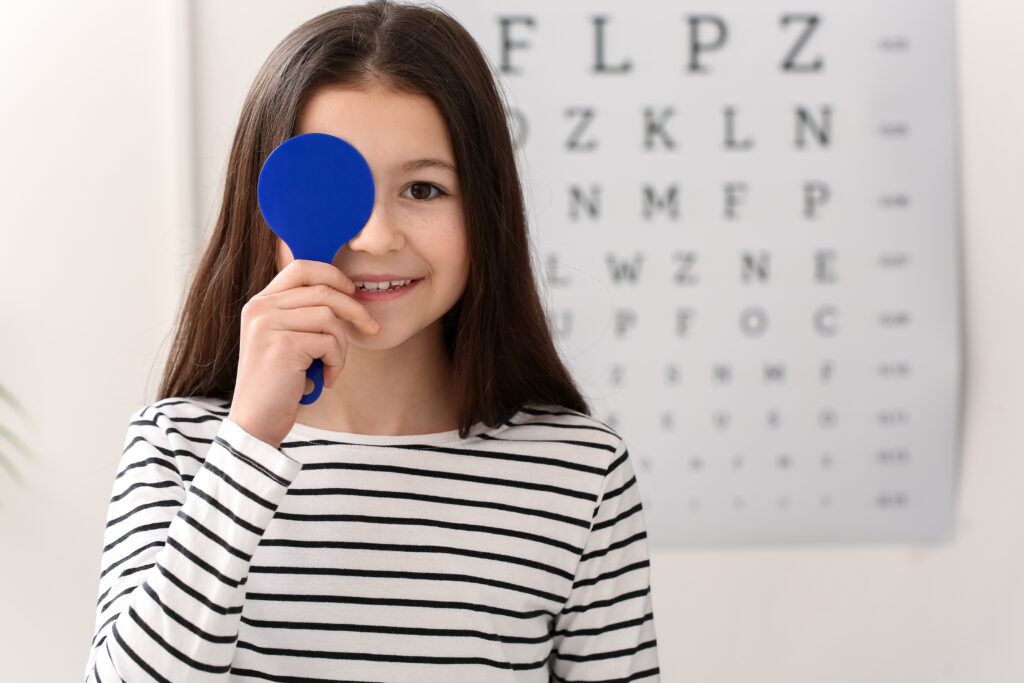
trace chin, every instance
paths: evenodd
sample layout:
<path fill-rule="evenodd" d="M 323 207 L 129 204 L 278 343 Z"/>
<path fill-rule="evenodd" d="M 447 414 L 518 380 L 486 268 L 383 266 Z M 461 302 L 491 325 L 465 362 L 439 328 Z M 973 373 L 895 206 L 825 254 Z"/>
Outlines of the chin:
<path fill-rule="evenodd" d="M 372 351 L 380 351 L 394 348 L 400 345 L 407 340 L 404 338 L 397 338 L 395 334 L 388 332 L 384 326 L 377 335 L 368 335 L 357 333 L 349 337 L 349 346 Z"/>

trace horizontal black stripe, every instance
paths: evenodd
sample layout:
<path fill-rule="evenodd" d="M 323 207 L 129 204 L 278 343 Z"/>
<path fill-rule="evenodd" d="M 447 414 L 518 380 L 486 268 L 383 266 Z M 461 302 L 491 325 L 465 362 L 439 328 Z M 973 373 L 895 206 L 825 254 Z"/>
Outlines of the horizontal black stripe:
<path fill-rule="evenodd" d="M 515 564 L 539 570 L 570 580 L 574 578 L 573 574 L 565 570 L 542 563 L 514 556 L 445 546 L 429 545 L 410 545 L 357 542 L 281 539 L 265 539 L 260 542 L 260 546 L 273 547 L 292 547 L 332 549 L 365 550 L 385 552 L 435 554 L 448 554 Z"/>
<path fill-rule="evenodd" d="M 634 475 L 631 479 L 621 486 L 606 492 L 601 501 L 606 501 L 615 498 L 631 488 L 633 486 L 637 484 L 637 480 Z"/>
<path fill-rule="evenodd" d="M 213 421 L 220 422 L 227 417 L 227 412 L 222 414 L 208 413 L 198 416 L 191 417 L 187 416 L 170 416 L 161 411 L 156 411 L 153 416 L 154 423 L 157 417 L 162 417 L 176 423 L 189 423 L 196 424 Z"/>
<path fill-rule="evenodd" d="M 273 510 L 277 509 L 275 505 L 251 491 L 246 487 L 206 460 L 203 467 L 221 479 L 230 486 L 266 509 Z"/>
<path fill-rule="evenodd" d="M 213 532 L 200 522 L 187 514 L 180 509 L 176 516 L 180 518 L 198 531 L 204 536 L 212 541 L 221 547 L 230 554 L 248 563 L 252 555 L 237 548 L 221 537 Z"/>
<path fill-rule="evenodd" d="M 595 628 L 571 630 L 557 630 L 552 633 L 553 637 L 562 637 L 566 638 L 581 637 L 589 637 L 599 635 L 617 630 L 639 626 L 648 621 L 653 619 L 653 612 L 648 612 L 644 617 L 609 624 L 599 628 Z"/>
<path fill-rule="evenodd" d="M 209 505 L 221 513 L 233 523 L 254 534 L 262 537 L 264 530 L 260 527 L 251 523 L 234 513 L 234 512 L 204 491 L 196 487 L 191 487 L 189 493 L 203 500 Z"/>
<path fill-rule="evenodd" d="M 238 633 L 229 635 L 219 636 L 211 634 L 201 629 L 190 620 L 181 615 L 163 602 L 155 591 L 148 583 L 144 581 L 141 587 L 160 609 L 166 615 L 194 634 L 209 642 L 223 644 L 229 644 L 235 642 Z"/>
<path fill-rule="evenodd" d="M 585 554 L 580 558 L 581 563 L 598 557 L 603 556 L 612 551 L 626 547 L 634 543 L 647 538 L 647 531 L 642 531 L 634 535 L 611 544 L 607 547 L 603 549 L 593 551 Z"/>
<path fill-rule="evenodd" d="M 171 460 L 161 457 L 154 456 L 144 460 L 132 462 L 120 470 L 115 477 L 115 480 L 123 476 L 134 469 L 150 465 L 154 465 L 162 467 L 177 475 L 178 471 Z M 136 442 L 144 442 L 151 446 L 150 443 L 141 437 L 137 437 L 127 446 L 125 450 L 132 447 Z M 161 451 L 167 449 L 157 449 Z"/>
<path fill-rule="evenodd" d="M 133 608 L 129 606 L 128 613 L 132 618 L 147 635 L 167 652 L 192 668 L 201 671 L 212 673 L 226 673 L 229 669 L 231 665 L 224 665 L 218 666 L 199 661 L 189 657 L 169 643 L 142 619 Z"/>
<path fill-rule="evenodd" d="M 486 613 L 523 620 L 554 616 L 552 611 L 541 609 L 537 610 L 519 611 L 495 607 L 490 605 L 452 601 L 441 601 L 351 596 L 344 596 L 321 594 L 291 594 L 251 592 L 246 594 L 246 601 L 292 602 L 322 604 L 345 604 L 390 607 L 404 607 L 447 610 L 462 610 Z"/>
<path fill-rule="evenodd" d="M 635 514 L 639 513 L 642 509 L 642 503 L 638 503 L 630 509 L 624 511 L 615 517 L 606 521 L 595 524 L 592 528 L 592 532 L 616 525 L 625 519 Z"/>
<path fill-rule="evenodd" d="M 103 553 L 108 552 L 122 542 L 136 534 L 159 529 L 164 529 L 170 527 L 170 521 L 160 521 L 136 527 L 131 529 L 121 536 L 103 547 Z"/>
<path fill-rule="evenodd" d="M 510 419 L 504 423 L 510 427 L 522 426 L 526 427 L 541 426 L 568 429 L 578 429 L 593 430 L 608 434 L 617 437 L 618 435 L 610 429 L 601 426 L 557 423 L 534 421 L 522 423 L 518 423 L 514 422 Z M 543 414 L 541 413 L 532 413 L 535 414 Z M 615 450 L 613 446 L 612 450 Z"/>
<path fill-rule="evenodd" d="M 169 481 L 160 481 L 158 482 L 138 482 L 129 486 L 123 491 L 110 499 L 110 503 L 118 502 L 135 490 L 141 487 L 157 488 L 180 487 L 177 482 Z"/>
<path fill-rule="evenodd" d="M 128 586 L 115 596 L 100 607 L 100 611 L 103 612 L 110 608 L 110 606 L 123 596 L 129 595 L 133 592 L 134 588 L 133 586 Z M 99 600 L 102 601 L 104 597 L 108 594 L 112 587 L 111 587 L 100 596 Z"/>
<path fill-rule="evenodd" d="M 154 669 L 127 644 L 120 635 L 115 622 L 112 628 L 113 635 L 118 644 L 129 656 L 137 665 L 145 671 L 159 683 L 174 683 L 161 675 Z"/>
<path fill-rule="evenodd" d="M 314 678 L 272 674 L 265 672 L 239 668 L 232 668 L 231 673 L 233 677 L 243 676 L 253 678 L 270 681 L 277 683 L 380 683 L 377 681 L 358 681 L 347 679 L 334 679 Z"/>
<path fill-rule="evenodd" d="M 592 493 L 563 488 L 550 485 L 493 477 L 488 477 L 451 472 L 395 466 L 360 463 L 332 463 L 311 463 L 303 465 L 303 471 L 342 470 L 379 472 L 387 472 L 432 478 L 462 481 L 548 492 L 570 497 L 591 501 L 597 501 L 597 496 Z"/>
<path fill-rule="evenodd" d="M 605 478 L 612 474 L 615 470 L 625 462 L 629 458 L 628 450 L 624 449 L 623 453 L 614 461 L 610 465 L 605 473 Z"/>
<path fill-rule="evenodd" d="M 142 504 L 114 519 L 110 519 L 105 526 L 108 527 L 115 525 L 144 510 L 156 507 L 179 507 L 181 502 L 170 498 L 169 500 L 160 500 Z"/>
<path fill-rule="evenodd" d="M 429 637 L 467 637 L 503 643 L 535 644 L 547 642 L 551 636 L 546 632 L 539 636 L 531 637 L 510 636 L 496 633 L 464 629 L 446 629 L 403 627 L 383 625 L 349 624 L 309 622 L 275 621 L 251 619 L 243 615 L 240 621 L 255 628 L 348 632 L 389 634 L 394 635 L 409 635 Z"/>
<path fill-rule="evenodd" d="M 541 456 L 534 456 L 517 453 L 452 447 L 427 444 L 411 444 L 397 443 L 388 445 L 388 448 L 421 452 L 432 452 L 492 459 L 520 463 L 538 464 L 603 476 L 604 472 L 602 468 L 576 463 L 561 459 Z M 296 448 L 312 446 L 351 446 L 360 447 L 365 445 L 359 443 L 317 439 L 304 441 L 293 441 L 282 443 L 282 448 Z M 580 444 L 604 449 L 604 444 L 595 444 L 588 442 L 580 442 Z M 576 443 L 574 442 L 548 440 L 547 443 Z M 481 433 L 478 437 L 493 440 L 498 440 Z M 515 443 L 515 440 L 504 440 L 508 443 Z"/>
<path fill-rule="evenodd" d="M 583 553 L 583 549 L 563 541 L 544 536 L 495 527 L 447 522 L 418 518 L 404 518 L 358 515 L 328 514 L 311 514 L 278 512 L 275 517 L 281 520 L 312 522 L 352 522 L 372 524 L 404 525 L 437 527 L 447 529 L 485 533 L 528 540 L 562 549 L 578 555 Z"/>
<path fill-rule="evenodd" d="M 632 599 L 642 597 L 646 597 L 649 593 L 651 589 L 647 588 L 646 589 L 630 591 L 612 598 L 599 600 L 589 603 L 569 608 L 567 607 L 562 610 L 561 614 L 568 614 L 588 611 L 592 609 L 598 609 L 607 607 Z"/>
<path fill-rule="evenodd" d="M 249 573 L 293 575 L 337 576 L 375 578 L 385 578 L 409 580 L 463 582 L 489 586 L 536 596 L 558 603 L 563 603 L 566 598 L 545 591 L 508 582 L 467 575 L 423 572 L 353 569 L 326 567 L 299 567 L 252 565 Z"/>
<path fill-rule="evenodd" d="M 287 486 L 290 482 L 286 479 L 278 475 L 265 466 L 254 459 L 240 452 L 226 440 L 219 436 L 214 438 L 214 442 L 226 450 L 232 455 L 248 465 L 258 472 L 282 486 Z"/>
<path fill-rule="evenodd" d="M 142 435 L 135 435 L 122 450 L 122 454 L 128 451 L 136 443 L 142 442 L 171 459 L 175 456 L 175 450 L 154 443 L 149 439 Z M 129 423 L 129 427 L 150 426 L 157 426 L 156 423 L 150 420 L 140 420 Z M 183 454 L 195 456 L 188 451 L 182 451 Z M 134 430 L 129 429 L 129 434 Z"/>
<path fill-rule="evenodd" d="M 169 581 L 186 594 L 198 602 L 206 608 L 220 615 L 236 614 L 240 614 L 242 610 L 241 604 L 235 606 L 227 607 L 221 605 L 213 602 L 204 595 L 188 585 L 167 568 L 159 564 L 156 565 L 159 572 Z"/>
<path fill-rule="evenodd" d="M 189 441 L 194 443 L 207 445 L 212 443 L 213 439 L 209 438 L 193 436 L 174 427 L 170 427 L 165 430 L 168 435 L 177 434 Z"/>
<path fill-rule="evenodd" d="M 545 443 L 580 446 L 602 450 L 615 453 L 616 447 L 611 445 L 594 442 L 561 439 L 541 438 L 534 439 L 520 438 L 505 438 L 481 434 L 480 437 L 489 441 L 493 441 L 511 444 L 518 443 Z M 597 474 L 603 474 L 604 470 L 598 468 Z M 592 470 L 597 468 L 587 468 Z"/>
<path fill-rule="evenodd" d="M 215 567 L 204 560 L 183 546 L 173 538 L 168 537 L 167 542 L 168 546 L 173 548 L 196 566 L 202 569 L 230 588 L 237 588 L 239 585 L 239 581 L 224 574 Z"/>
<path fill-rule="evenodd" d="M 100 578 L 101 578 L 122 564 L 136 557 L 141 553 L 153 548 L 163 547 L 164 543 L 163 539 L 153 541 L 140 547 L 118 560 L 106 566 L 100 573 Z"/>
<path fill-rule="evenodd" d="M 349 660 L 434 665 L 483 665 L 501 669 L 528 670 L 541 668 L 547 663 L 547 658 L 534 662 L 504 662 L 481 657 L 440 657 L 370 653 L 336 652 L 264 647 L 240 640 L 237 647 L 268 655 L 338 660 Z"/>
<path fill-rule="evenodd" d="M 144 427 L 145 426 L 152 426 L 162 430 L 168 437 L 172 434 L 178 434 L 184 439 L 194 443 L 205 444 L 209 444 L 213 442 L 212 438 L 198 437 L 183 432 L 175 427 L 162 428 L 154 419 L 140 419 L 128 423 L 132 426 Z M 196 457 L 195 454 L 185 452 L 192 457 Z"/>
<path fill-rule="evenodd" d="M 660 667 L 655 667 L 647 670 L 634 673 L 626 677 L 596 680 L 592 679 L 580 680 L 570 680 L 562 678 L 553 673 L 551 674 L 552 680 L 561 683 L 628 683 L 660 674 Z"/>
<path fill-rule="evenodd" d="M 609 571 L 592 578 L 576 581 L 573 585 L 574 590 L 580 587 L 595 584 L 608 579 L 616 577 L 629 572 L 649 566 L 649 560 L 642 561 L 630 564 L 615 570 Z"/>
<path fill-rule="evenodd" d="M 584 413 L 570 409 L 556 410 L 547 410 L 522 406 L 518 410 L 523 413 L 535 415 L 560 416 L 571 416 L 593 421 L 608 427 L 605 423 L 599 421 Z"/>
<path fill-rule="evenodd" d="M 132 446 L 140 441 L 150 447 L 155 451 L 164 455 L 172 462 L 168 466 L 177 470 L 173 464 L 174 458 L 187 458 L 201 464 L 204 460 L 199 456 L 192 452 L 184 449 L 169 449 L 165 446 L 159 445 L 144 436 L 139 435 L 133 437 L 124 448 L 122 455 L 128 453 Z"/>
<path fill-rule="evenodd" d="M 102 638 L 98 643 L 97 639 L 104 631 L 106 627 L 116 620 L 120 616 L 119 612 L 112 615 L 97 628 L 92 642 L 94 646 L 98 646 L 99 642 L 102 642 Z"/>
<path fill-rule="evenodd" d="M 533 456 L 515 452 L 460 448 L 445 446 L 406 444 L 395 444 L 390 447 L 408 450 L 439 452 L 476 457 L 496 459 L 512 462 L 544 465 L 599 475 L 602 474 L 602 469 L 592 466 L 573 462 L 562 459 L 542 456 Z M 595 448 L 605 448 L 605 445 L 589 442 L 576 442 L 552 439 L 545 442 L 558 444 L 573 443 Z M 506 440 L 483 433 L 479 437 L 495 441 L 500 440 L 513 445 L 516 440 Z"/>
<path fill-rule="evenodd" d="M 134 566 L 124 571 L 120 576 L 121 579 L 135 573 L 146 570 L 152 567 L 156 563 L 150 563 L 144 565 Z"/>
<path fill-rule="evenodd" d="M 385 491 L 349 488 L 292 488 L 288 490 L 287 495 L 294 496 L 338 495 L 343 496 L 360 496 L 389 499 L 412 500 L 450 505 L 500 510 L 524 515 L 544 518 L 583 528 L 590 528 L 590 521 L 563 515 L 548 511 L 501 503 L 471 499 L 447 497 L 401 491 Z"/>
<path fill-rule="evenodd" d="M 556 651 L 553 654 L 555 658 L 566 661 L 585 662 L 589 662 L 622 657 L 634 655 L 643 650 L 656 647 L 656 640 L 650 640 L 631 648 L 605 652 L 594 653 L 586 655 L 572 655 Z"/>
<path fill-rule="evenodd" d="M 229 413 L 230 402 L 222 401 L 221 411 L 209 408 L 206 404 L 191 398 L 180 399 L 176 398 L 169 398 L 160 401 L 149 407 L 158 410 L 166 407 L 178 405 L 186 405 L 197 408 L 207 414 L 216 415 L 222 419 L 227 417 Z"/>

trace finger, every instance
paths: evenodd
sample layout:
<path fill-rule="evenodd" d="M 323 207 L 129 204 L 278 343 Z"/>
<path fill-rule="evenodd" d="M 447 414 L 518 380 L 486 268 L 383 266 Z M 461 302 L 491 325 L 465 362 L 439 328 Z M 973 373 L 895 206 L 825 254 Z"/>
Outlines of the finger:
<path fill-rule="evenodd" d="M 324 367 L 324 372 L 325 382 L 328 387 L 333 387 L 336 383 L 344 367 L 347 356 L 347 338 L 343 336 L 341 337 L 335 337 L 336 342 L 341 354 L 341 362 L 337 364 L 329 364 L 325 362 Z"/>
<path fill-rule="evenodd" d="M 306 356 L 303 360 L 302 370 L 305 370 L 317 357 L 323 362 L 325 383 L 328 377 L 336 377 L 344 367 L 346 354 L 346 349 L 339 344 L 338 337 L 330 333 L 301 332 L 293 331 L 288 333 L 290 343 L 300 350 Z"/>
<path fill-rule="evenodd" d="M 270 329 L 303 335 L 313 334 L 333 338 L 334 346 L 329 356 L 311 356 L 307 359 L 310 363 L 313 358 L 323 357 L 325 383 L 331 387 L 343 368 L 347 354 L 348 336 L 341 319 L 337 318 L 329 307 L 320 307 L 279 311 L 274 315 L 264 322 Z M 309 348 L 303 350 L 308 354 Z M 300 336 L 295 339 L 305 339 Z"/>
<path fill-rule="evenodd" d="M 337 318 L 351 322 L 364 334 L 375 334 L 381 328 L 365 306 L 353 298 L 337 291 L 325 284 L 319 284 L 291 289 L 264 297 L 266 303 L 280 310 L 290 310 L 323 306 L 329 307 Z"/>
<path fill-rule="evenodd" d="M 297 259 L 290 263 L 276 275 L 270 283 L 262 290 L 261 294 L 271 294 L 298 287 L 321 284 L 326 284 L 341 292 L 351 294 L 355 292 L 355 285 L 348 277 L 332 264 L 302 259 Z"/>
<path fill-rule="evenodd" d="M 330 306 L 314 306 L 294 309 L 275 309 L 266 314 L 259 324 L 269 330 L 289 332 L 293 331 L 298 332 L 321 333 L 346 335 L 342 320 L 335 315 L 335 311 Z"/>

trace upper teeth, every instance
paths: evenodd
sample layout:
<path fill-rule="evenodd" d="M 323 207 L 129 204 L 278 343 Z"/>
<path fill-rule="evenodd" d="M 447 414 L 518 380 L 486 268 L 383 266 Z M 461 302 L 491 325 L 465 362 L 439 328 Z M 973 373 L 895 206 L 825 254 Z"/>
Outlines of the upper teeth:
<path fill-rule="evenodd" d="M 370 291 L 386 291 L 393 287 L 405 286 L 411 283 L 411 280 L 399 280 L 395 281 L 371 282 L 354 282 L 355 286 L 360 289 L 364 289 Z"/>

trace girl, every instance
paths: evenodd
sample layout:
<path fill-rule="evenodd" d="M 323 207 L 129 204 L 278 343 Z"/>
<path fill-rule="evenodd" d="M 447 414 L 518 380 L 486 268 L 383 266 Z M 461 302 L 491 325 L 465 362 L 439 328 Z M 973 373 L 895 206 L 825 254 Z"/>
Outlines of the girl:
<path fill-rule="evenodd" d="M 222 209 L 181 315 L 158 401 L 133 414 L 112 495 L 103 551 L 96 631 L 85 677 L 90 681 L 270 680 L 479 681 L 653 681 L 659 678 L 643 512 L 629 455 L 620 436 L 593 418 L 554 348 L 533 278 L 521 190 L 503 106 L 485 59 L 465 29 L 441 11 L 377 1 L 324 13 L 296 29 L 270 54 L 246 99 L 230 155 Z M 332 264 L 293 259 L 259 215 L 255 192 L 261 163 L 280 142 L 308 132 L 329 133 L 351 142 L 369 162 L 375 185 L 373 214 L 361 232 L 337 252 Z M 316 403 L 300 406 L 308 364 L 317 357 L 324 360 L 325 389 Z"/>

